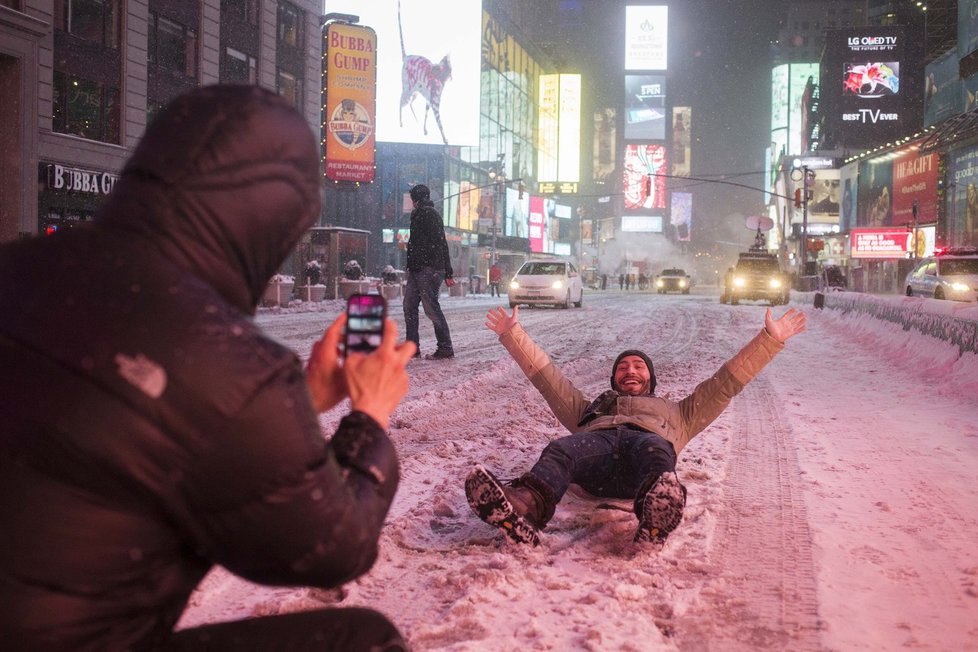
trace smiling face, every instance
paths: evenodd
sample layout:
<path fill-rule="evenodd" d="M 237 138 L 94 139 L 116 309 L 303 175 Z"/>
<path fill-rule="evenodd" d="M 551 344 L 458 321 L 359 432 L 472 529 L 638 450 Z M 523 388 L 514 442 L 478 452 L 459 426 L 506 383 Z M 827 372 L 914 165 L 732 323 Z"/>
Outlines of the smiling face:
<path fill-rule="evenodd" d="M 615 385 L 619 391 L 625 394 L 635 396 L 649 393 L 651 375 L 647 365 L 641 357 L 629 354 L 620 360 L 614 370 L 614 377 Z"/>

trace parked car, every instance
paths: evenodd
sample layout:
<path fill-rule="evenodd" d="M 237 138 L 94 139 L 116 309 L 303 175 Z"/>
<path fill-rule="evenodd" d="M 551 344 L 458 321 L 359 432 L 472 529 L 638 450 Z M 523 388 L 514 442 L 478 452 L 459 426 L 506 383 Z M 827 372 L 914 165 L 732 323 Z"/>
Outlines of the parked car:
<path fill-rule="evenodd" d="M 508 294 L 509 302 L 511 308 L 521 304 L 528 305 L 551 305 L 568 308 L 572 302 L 577 308 L 583 305 L 583 286 L 581 276 L 573 264 L 564 260 L 532 260 L 524 263 L 510 282 Z"/>
<path fill-rule="evenodd" d="M 683 294 L 688 294 L 693 284 L 692 278 L 681 268 L 665 269 L 655 277 L 655 287 L 658 294 L 666 293 L 672 291 L 680 292 Z"/>
<path fill-rule="evenodd" d="M 789 290 L 787 277 L 782 271 L 776 255 L 760 251 L 750 251 L 739 255 L 734 271 L 731 290 L 730 303 L 735 306 L 742 300 L 766 300 L 773 306 L 787 303 L 789 298 Z"/>
<path fill-rule="evenodd" d="M 965 248 L 951 248 L 936 252 L 934 256 L 923 258 L 906 277 L 905 284 L 906 296 L 921 296 L 939 299 L 973 302 L 978 300 L 978 249 L 971 247 Z"/>

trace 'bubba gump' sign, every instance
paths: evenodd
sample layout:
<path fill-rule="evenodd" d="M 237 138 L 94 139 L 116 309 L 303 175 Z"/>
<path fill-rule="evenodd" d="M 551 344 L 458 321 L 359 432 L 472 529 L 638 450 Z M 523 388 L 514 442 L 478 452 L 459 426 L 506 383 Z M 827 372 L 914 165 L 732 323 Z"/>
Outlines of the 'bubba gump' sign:
<path fill-rule="evenodd" d="M 71 192 L 95 195 L 108 195 L 118 179 L 118 175 L 106 172 L 101 172 L 69 167 L 54 163 L 42 164 L 45 175 L 47 189 L 62 192 Z"/>

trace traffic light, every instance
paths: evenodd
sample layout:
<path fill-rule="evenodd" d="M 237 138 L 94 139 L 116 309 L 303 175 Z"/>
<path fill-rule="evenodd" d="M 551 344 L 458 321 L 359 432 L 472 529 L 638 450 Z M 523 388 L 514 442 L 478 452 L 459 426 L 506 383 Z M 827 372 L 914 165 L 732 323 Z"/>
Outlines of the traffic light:
<path fill-rule="evenodd" d="M 652 193 L 652 175 L 645 175 L 643 187 L 645 196 L 650 196 Z"/>
<path fill-rule="evenodd" d="M 523 182 L 521 181 L 518 185 L 518 199 L 522 200 L 524 197 L 525 186 Z"/>
<path fill-rule="evenodd" d="M 802 191 L 801 187 L 794 190 L 794 208 L 802 208 Z"/>

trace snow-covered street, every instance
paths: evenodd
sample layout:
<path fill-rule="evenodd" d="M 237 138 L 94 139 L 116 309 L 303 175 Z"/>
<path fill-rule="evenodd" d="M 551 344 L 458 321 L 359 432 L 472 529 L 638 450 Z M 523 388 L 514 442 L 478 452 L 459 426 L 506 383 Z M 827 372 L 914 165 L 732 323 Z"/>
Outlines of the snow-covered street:
<path fill-rule="evenodd" d="M 788 342 L 784 351 L 680 457 L 677 472 L 690 491 L 684 519 L 660 552 L 631 543 L 636 517 L 584 495 L 568 493 L 535 549 L 513 545 L 470 513 L 461 485 L 472 464 L 482 463 L 502 478 L 514 478 L 530 467 L 548 441 L 567 433 L 484 323 L 487 310 L 505 301 L 481 296 L 443 298 L 457 354 L 451 361 L 412 361 L 410 393 L 391 419 L 391 433 L 401 457 L 402 478 L 374 569 L 339 592 L 254 586 L 217 569 L 204 580 L 180 626 L 335 605 L 373 607 L 390 616 L 417 650 L 813 650 L 978 650 L 978 356 L 888 323 L 795 304 L 809 314 L 808 331 Z M 521 323 L 574 383 L 591 397 L 608 388 L 612 361 L 623 348 L 642 348 L 654 361 L 659 394 L 682 398 L 763 327 L 764 305 L 720 305 L 714 288 L 696 288 L 690 296 L 611 291 L 586 293 L 583 309 L 520 309 Z M 312 309 L 262 311 L 257 322 L 303 357 L 344 304 L 329 300 Z M 430 322 L 422 316 L 422 350 L 429 354 L 435 347 Z M 347 409 L 343 405 L 320 419 L 329 434 Z M 389 307 L 404 334 L 400 300 Z"/>

